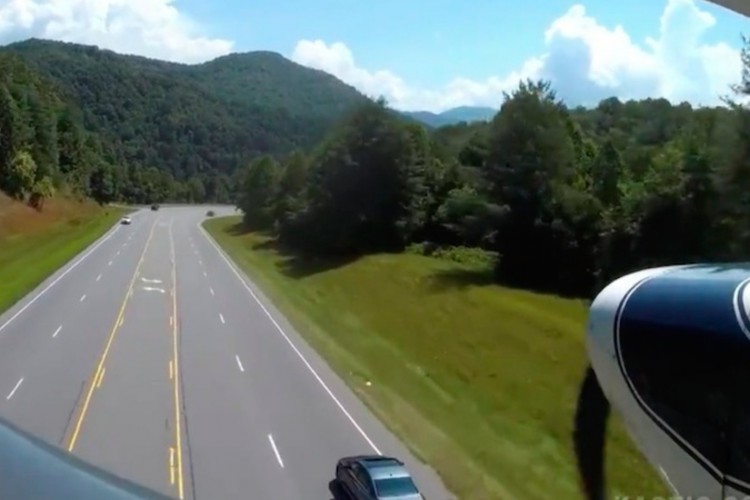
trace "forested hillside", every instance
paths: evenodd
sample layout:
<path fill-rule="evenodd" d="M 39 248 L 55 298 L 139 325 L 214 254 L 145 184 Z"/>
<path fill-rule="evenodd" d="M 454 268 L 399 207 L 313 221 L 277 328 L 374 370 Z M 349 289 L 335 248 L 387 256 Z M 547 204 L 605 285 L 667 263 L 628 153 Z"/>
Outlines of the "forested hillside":
<path fill-rule="evenodd" d="M 16 199 L 23 200 L 39 209 L 43 208 L 44 201 L 60 189 L 82 196 L 95 196 L 97 172 L 108 167 L 98 137 L 85 131 L 77 109 L 64 102 L 54 88 L 40 78 L 15 56 L 0 53 L 0 189 Z"/>
<path fill-rule="evenodd" d="M 33 70 L 56 86 L 62 98 L 81 110 L 81 125 L 99 135 L 110 165 L 99 174 L 108 189 L 107 196 L 138 202 L 164 201 L 172 199 L 228 201 L 232 185 L 231 174 L 259 154 L 281 155 L 296 148 L 308 148 L 314 145 L 348 108 L 365 100 L 364 96 L 330 75 L 295 64 L 277 54 L 265 52 L 230 55 L 201 65 L 183 65 L 118 54 L 93 47 L 52 41 L 30 40 L 3 47 L 3 52 L 17 54 Z"/>
<path fill-rule="evenodd" d="M 491 123 L 452 126 L 430 134 L 422 127 L 395 119 L 381 102 L 362 105 L 309 156 L 295 155 L 279 163 L 268 157 L 255 160 L 246 171 L 239 200 L 248 226 L 273 231 L 283 243 L 318 255 L 355 254 L 406 249 L 432 254 L 437 248 L 458 258 L 482 255 L 495 260 L 496 278 L 512 285 L 586 296 L 614 277 L 628 270 L 651 265 L 727 259 L 747 259 L 750 254 L 750 154 L 750 111 L 740 106 L 695 109 L 687 104 L 673 105 L 662 99 L 623 103 L 614 98 L 603 101 L 593 110 L 569 109 L 545 82 L 525 82 L 509 95 Z M 750 95 L 748 72 L 737 92 Z"/>

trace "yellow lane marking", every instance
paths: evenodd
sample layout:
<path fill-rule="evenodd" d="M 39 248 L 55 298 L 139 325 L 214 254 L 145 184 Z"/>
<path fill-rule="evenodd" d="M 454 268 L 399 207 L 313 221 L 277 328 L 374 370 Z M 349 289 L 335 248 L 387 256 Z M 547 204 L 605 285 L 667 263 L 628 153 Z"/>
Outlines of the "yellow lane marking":
<path fill-rule="evenodd" d="M 129 299 L 132 295 L 134 285 L 154 232 L 156 225 L 156 220 L 152 225 L 149 235 L 136 267 L 129 285 L 128 290 L 122 303 L 113 327 L 104 350 L 94 373 L 90 380 L 89 388 L 85 398 L 83 406 L 79 415 L 68 445 L 68 451 L 72 452 L 75 446 L 80 433 L 81 427 L 86 415 L 95 386 L 96 381 L 102 371 L 109 351 L 115 336 L 118 330 L 118 326 L 124 314 L 125 309 Z"/>
<path fill-rule="evenodd" d="M 173 486 L 175 483 L 175 470 L 174 463 L 175 453 L 175 449 L 174 447 L 170 447 L 170 458 L 169 463 L 170 463 L 169 467 L 170 471 L 170 482 Z"/>
<path fill-rule="evenodd" d="M 103 380 L 106 369 L 106 367 L 104 367 L 99 374 L 99 375 L 98 379 L 96 383 L 96 387 L 97 389 L 100 388 L 101 385 Z"/>
<path fill-rule="evenodd" d="M 173 342 L 174 392 L 175 427 L 176 441 L 176 466 L 177 482 L 179 499 L 184 499 L 184 492 L 182 462 L 181 433 L 180 398 L 179 387 L 179 376 L 178 333 L 177 298 L 176 287 L 177 289 L 176 264 L 172 226 L 173 218 L 169 225 L 168 231 L 170 239 L 170 245 L 172 268 L 172 316 L 174 319 L 172 325 Z"/>

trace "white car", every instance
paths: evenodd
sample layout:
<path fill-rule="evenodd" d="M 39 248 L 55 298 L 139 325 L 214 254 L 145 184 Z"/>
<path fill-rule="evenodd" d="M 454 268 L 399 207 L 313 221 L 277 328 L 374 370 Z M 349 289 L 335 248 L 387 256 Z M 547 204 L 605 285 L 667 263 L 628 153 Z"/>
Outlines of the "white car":
<path fill-rule="evenodd" d="M 124 216 L 121 220 L 121 224 L 128 225 L 130 225 L 132 221 L 131 217 L 127 216 Z"/>

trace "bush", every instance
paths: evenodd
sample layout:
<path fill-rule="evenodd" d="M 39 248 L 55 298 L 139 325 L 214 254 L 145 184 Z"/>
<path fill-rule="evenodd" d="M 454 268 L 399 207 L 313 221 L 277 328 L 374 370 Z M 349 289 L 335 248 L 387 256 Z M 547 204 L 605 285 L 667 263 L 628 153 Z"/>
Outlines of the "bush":
<path fill-rule="evenodd" d="M 418 243 L 413 243 L 407 246 L 405 250 L 408 253 L 427 256 L 432 256 L 439 247 L 436 243 L 430 242 L 422 242 Z"/>
<path fill-rule="evenodd" d="M 433 257 L 451 261 L 475 267 L 486 267 L 495 265 L 498 259 L 498 253 L 475 247 L 453 246 L 441 247 L 432 242 L 421 242 L 411 244 L 406 248 L 406 252 L 409 253 Z"/>
<path fill-rule="evenodd" d="M 498 259 L 498 253 L 489 251 L 480 248 L 472 247 L 452 246 L 454 247 L 438 248 L 433 254 L 434 257 L 452 261 L 462 264 L 479 267 L 494 266 Z"/>

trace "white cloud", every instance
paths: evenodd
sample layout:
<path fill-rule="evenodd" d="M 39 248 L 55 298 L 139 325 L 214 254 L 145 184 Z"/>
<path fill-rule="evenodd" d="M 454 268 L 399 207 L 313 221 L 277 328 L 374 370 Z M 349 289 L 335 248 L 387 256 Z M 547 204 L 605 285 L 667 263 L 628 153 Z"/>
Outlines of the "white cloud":
<path fill-rule="evenodd" d="M 561 96 L 572 103 L 590 104 L 610 95 L 631 98 L 664 96 L 674 101 L 686 100 L 701 104 L 717 103 L 719 96 L 727 93 L 729 85 L 738 81 L 741 69 L 738 51 L 726 43 L 707 44 L 702 36 L 716 24 L 716 19 L 696 5 L 695 0 L 668 0 L 662 14 L 659 31 L 654 37 L 635 42 L 621 26 L 604 26 L 588 14 L 582 5 L 575 5 L 551 24 L 544 34 L 546 48 L 543 54 L 530 58 L 516 71 L 479 80 L 458 77 L 439 88 L 414 87 L 388 68 L 374 71 L 359 66 L 349 48 L 344 43 L 327 43 L 321 40 L 302 40 L 296 45 L 292 57 L 297 62 L 329 72 L 372 96 L 384 95 L 394 106 L 403 109 L 442 110 L 460 105 L 500 105 L 503 91 L 514 89 L 520 79 L 541 77 L 551 80 Z M 95 45 L 121 52 L 183 62 L 200 62 L 231 52 L 232 41 L 204 36 L 199 27 L 179 10 L 175 0 L 0 0 L 0 43 L 31 37 L 49 38 Z"/>
<path fill-rule="evenodd" d="M 331 73 L 369 95 L 383 95 L 398 109 L 439 111 L 460 105 L 498 106 L 502 100 L 502 92 L 513 89 L 521 78 L 544 78 L 552 81 L 560 96 L 575 104 L 592 104 L 605 97 L 613 95 L 624 98 L 665 97 L 673 101 L 687 100 L 696 104 L 717 104 L 720 96 L 727 93 L 729 85 L 740 80 L 741 65 L 738 51 L 725 43 L 707 44 L 702 41 L 703 34 L 717 23 L 708 12 L 700 10 L 693 0 L 668 0 L 662 15 L 658 36 L 639 43 L 633 40 L 622 26 L 607 27 L 588 15 L 583 5 L 575 5 L 551 24 L 544 35 L 546 50 L 544 54 L 530 59 L 518 70 L 504 76 L 496 76 L 480 81 L 459 77 L 438 89 L 414 88 L 390 70 L 370 71 L 357 65 L 351 50 L 342 43 L 327 44 L 320 40 L 301 40 L 295 48 L 292 57 L 296 62 Z"/>
<path fill-rule="evenodd" d="M 0 41 L 5 42 L 32 37 L 54 39 L 95 45 L 123 53 L 135 54 L 179 62 L 201 62 L 230 52 L 233 46 L 232 42 L 200 35 L 197 26 L 176 7 L 174 0 L 4 0 L 0 5 Z"/>

